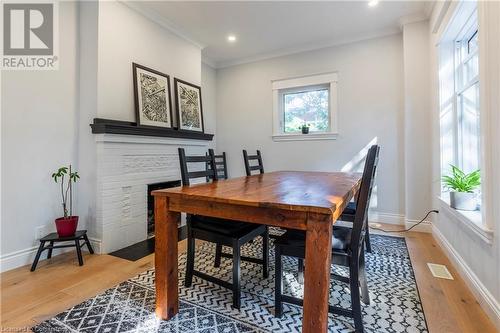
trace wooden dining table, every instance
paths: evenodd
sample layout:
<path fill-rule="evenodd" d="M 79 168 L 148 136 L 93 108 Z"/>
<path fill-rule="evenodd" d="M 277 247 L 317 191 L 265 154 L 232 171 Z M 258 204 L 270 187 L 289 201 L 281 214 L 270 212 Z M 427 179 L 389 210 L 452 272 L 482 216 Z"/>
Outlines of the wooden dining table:
<path fill-rule="evenodd" d="M 156 314 L 159 318 L 168 320 L 175 316 L 179 311 L 178 282 L 178 224 L 180 220 L 181 212 L 292 229 L 304 230 L 306 234 L 306 245 L 304 285 L 303 324 L 302 332 L 326 332 L 328 325 L 328 305 L 330 282 L 331 253 L 333 225 L 360 187 L 361 173 L 279 171 L 244 177 L 153 191 L 155 206 L 155 260 Z"/>

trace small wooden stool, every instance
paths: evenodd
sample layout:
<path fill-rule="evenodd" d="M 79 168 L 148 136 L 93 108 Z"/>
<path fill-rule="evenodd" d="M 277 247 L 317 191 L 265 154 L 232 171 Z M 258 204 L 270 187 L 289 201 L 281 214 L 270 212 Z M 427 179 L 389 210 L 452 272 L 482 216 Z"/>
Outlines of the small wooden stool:
<path fill-rule="evenodd" d="M 94 253 L 93 249 L 88 238 L 86 234 L 88 230 L 80 230 L 76 231 L 75 235 L 67 237 L 61 237 L 56 233 L 52 233 L 40 239 L 40 245 L 38 250 L 34 261 L 31 267 L 31 271 L 35 270 L 41 255 L 44 250 L 48 250 L 47 259 L 51 258 L 53 249 L 57 248 L 76 247 L 79 264 L 81 267 L 83 264 L 83 259 L 81 251 L 81 247 L 86 244 L 89 251 L 92 255 Z M 59 242 L 66 242 L 68 241 L 74 241 L 74 244 L 58 245 L 54 245 L 54 243 Z M 46 241 L 51 245 L 45 246 Z M 80 240 L 84 240 L 84 243 L 80 244 Z"/>

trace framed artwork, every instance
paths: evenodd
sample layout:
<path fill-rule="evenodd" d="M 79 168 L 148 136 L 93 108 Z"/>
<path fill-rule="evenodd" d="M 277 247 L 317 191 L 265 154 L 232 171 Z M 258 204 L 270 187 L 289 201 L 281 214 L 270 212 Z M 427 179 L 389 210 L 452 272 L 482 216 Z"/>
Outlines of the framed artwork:
<path fill-rule="evenodd" d="M 171 103 L 170 84 L 170 79 L 169 75 L 157 71 L 135 63 L 133 63 L 133 73 L 134 91 L 136 118 L 137 125 L 145 125 L 161 127 L 172 128 L 173 126 Z"/>
<path fill-rule="evenodd" d="M 179 79 L 174 78 L 174 89 L 176 105 L 178 129 L 185 130 L 204 132 L 203 117 L 201 91 L 201 87 Z"/>

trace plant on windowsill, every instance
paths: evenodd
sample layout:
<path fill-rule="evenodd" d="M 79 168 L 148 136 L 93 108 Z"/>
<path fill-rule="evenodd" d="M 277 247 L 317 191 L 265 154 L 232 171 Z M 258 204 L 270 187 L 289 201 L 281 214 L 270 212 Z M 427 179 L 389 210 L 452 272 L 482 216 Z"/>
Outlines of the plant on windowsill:
<path fill-rule="evenodd" d="M 304 134 L 308 134 L 309 132 L 310 124 L 308 124 L 304 123 L 303 125 L 298 128 L 301 129 L 303 135 Z"/>
<path fill-rule="evenodd" d="M 69 167 L 64 166 L 59 168 L 57 171 L 52 174 L 52 177 L 56 183 L 60 183 L 61 197 L 62 197 L 63 217 L 57 218 L 55 221 L 57 233 L 61 237 L 66 237 L 73 236 L 77 229 L 79 216 L 72 216 L 72 183 L 76 183 L 80 177 L 77 172 L 72 172 L 72 168 L 70 164 Z"/>
<path fill-rule="evenodd" d="M 450 189 L 450 206 L 455 209 L 462 210 L 472 211 L 476 210 L 478 205 L 477 198 L 477 193 L 473 192 L 481 185 L 480 169 L 467 174 L 456 166 L 451 165 L 451 175 L 446 175 L 441 178 L 446 188 Z"/>

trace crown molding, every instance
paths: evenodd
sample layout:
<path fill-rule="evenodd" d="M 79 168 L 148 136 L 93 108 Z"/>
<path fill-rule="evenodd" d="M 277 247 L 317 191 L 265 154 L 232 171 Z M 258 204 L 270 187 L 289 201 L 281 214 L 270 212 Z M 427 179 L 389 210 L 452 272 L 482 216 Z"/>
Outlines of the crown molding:
<path fill-rule="evenodd" d="M 369 34 L 365 34 L 355 37 L 333 40 L 325 40 L 314 43 L 303 44 L 298 46 L 278 50 L 270 52 L 263 53 L 253 56 L 227 61 L 219 61 L 215 62 L 215 68 L 219 69 L 250 63 L 266 60 L 274 58 L 306 52 L 318 50 L 336 46 L 359 42 L 367 40 L 385 37 L 398 34 L 401 32 L 398 28 L 391 28 L 387 29 L 384 29 L 372 32 Z"/>
<path fill-rule="evenodd" d="M 216 64 L 216 62 L 212 59 L 202 54 L 202 58 L 201 59 L 202 63 L 214 69 L 217 69 Z"/>
<path fill-rule="evenodd" d="M 119 0 L 119 2 L 140 14 L 163 27 L 171 32 L 177 36 L 183 39 L 201 50 L 207 46 L 191 36 L 188 33 L 171 22 L 155 12 L 143 6 L 140 2 L 136 2 Z"/>
<path fill-rule="evenodd" d="M 429 20 L 429 15 L 426 10 L 426 12 L 418 13 L 401 17 L 398 21 L 401 32 L 402 31 L 404 26 L 408 24 L 416 23 L 424 21 Z"/>

